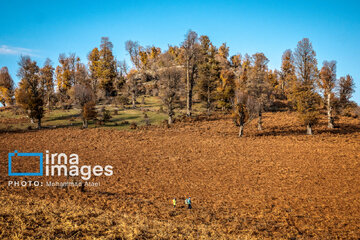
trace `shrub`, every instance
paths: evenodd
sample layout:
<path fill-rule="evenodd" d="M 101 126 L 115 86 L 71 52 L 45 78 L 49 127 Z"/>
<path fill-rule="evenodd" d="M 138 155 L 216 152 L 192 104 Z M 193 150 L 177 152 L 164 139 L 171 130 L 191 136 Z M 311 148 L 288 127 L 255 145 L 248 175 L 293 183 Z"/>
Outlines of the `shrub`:
<path fill-rule="evenodd" d="M 111 117 L 110 111 L 105 109 L 103 112 L 103 114 L 102 119 L 104 123 L 109 121 L 110 120 L 112 116 Z"/>
<path fill-rule="evenodd" d="M 150 123 L 150 119 L 146 113 L 144 113 L 144 121 L 147 126 L 152 125 Z"/>
<path fill-rule="evenodd" d="M 130 125 L 130 129 L 136 129 L 137 128 L 137 124 L 134 122 L 133 121 Z"/>
<path fill-rule="evenodd" d="M 128 97 L 123 95 L 119 95 L 116 100 L 117 103 L 121 105 L 129 105 L 130 102 Z"/>

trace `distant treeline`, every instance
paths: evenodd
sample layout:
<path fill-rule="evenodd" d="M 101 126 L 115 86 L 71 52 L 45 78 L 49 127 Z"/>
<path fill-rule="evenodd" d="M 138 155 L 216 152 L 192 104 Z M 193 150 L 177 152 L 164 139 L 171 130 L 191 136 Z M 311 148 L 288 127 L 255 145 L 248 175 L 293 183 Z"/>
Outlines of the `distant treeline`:
<path fill-rule="evenodd" d="M 137 105 L 137 98 L 142 95 L 153 95 L 161 98 L 169 116 L 168 124 L 172 124 L 175 109 L 183 100 L 187 116 L 191 116 L 194 95 L 205 104 L 207 114 L 216 111 L 232 112 L 236 125 L 240 127 L 239 136 L 242 136 L 244 126 L 253 119 L 258 118 L 258 129 L 262 130 L 262 112 L 267 111 L 291 110 L 299 112 L 299 118 L 307 129 L 307 134 L 312 134 L 312 127 L 317 121 L 322 110 L 326 110 L 329 128 L 334 128 L 336 116 L 359 108 L 350 99 L 354 91 L 354 79 L 349 75 L 338 78 L 336 74 L 336 61 L 324 61 L 319 70 L 316 54 L 309 39 L 305 38 L 299 41 L 294 51 L 288 49 L 283 53 L 281 70 L 269 70 L 267 57 L 262 53 L 229 56 L 229 48 L 225 43 L 218 47 L 214 46 L 207 35 L 198 36 L 196 32 L 189 30 L 180 46 L 170 46 L 165 51 L 155 46 L 144 47 L 135 41 L 127 41 L 124 45 L 133 65 L 131 69 L 125 61 L 118 61 L 113 54 L 113 45 L 106 36 L 102 38 L 100 46 L 91 50 L 87 57 L 88 61 L 87 66 L 74 54 L 60 54 L 56 69 L 48 58 L 42 68 L 28 56 L 21 56 L 19 63 L 19 70 L 17 75 L 21 80 L 16 89 L 7 68 L 3 67 L 0 73 L 0 100 L 3 105 L 16 105 L 24 109 L 30 118 L 37 121 L 40 129 L 45 107 L 49 109 L 57 107 L 70 108 L 75 104 L 82 108 L 83 127 L 87 127 L 87 121 L 96 117 L 95 105 L 101 103 L 129 104 L 135 109 Z"/>

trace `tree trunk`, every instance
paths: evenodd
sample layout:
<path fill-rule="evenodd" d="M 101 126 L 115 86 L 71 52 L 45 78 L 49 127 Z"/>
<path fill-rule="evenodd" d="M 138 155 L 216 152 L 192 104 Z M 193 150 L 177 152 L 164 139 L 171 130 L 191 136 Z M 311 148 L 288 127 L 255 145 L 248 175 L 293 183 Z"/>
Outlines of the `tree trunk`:
<path fill-rule="evenodd" d="M 190 78 L 189 65 L 189 60 L 187 60 L 186 72 L 186 76 L 187 92 L 187 116 L 189 117 L 191 116 L 192 100 L 192 90 Z"/>
<path fill-rule="evenodd" d="M 243 133 L 244 125 L 240 125 L 239 130 L 239 137 L 242 137 L 243 135 Z"/>
<path fill-rule="evenodd" d="M 312 129 L 310 124 L 307 124 L 307 135 L 312 135 Z"/>
<path fill-rule="evenodd" d="M 258 121 L 258 130 L 261 131 L 262 131 L 262 113 L 260 109 L 259 113 L 258 118 L 259 116 Z"/>
<path fill-rule="evenodd" d="M 47 106 L 50 111 L 51 109 L 51 104 L 50 103 L 51 99 L 51 95 L 49 93 L 47 98 L 48 102 Z"/>
<path fill-rule="evenodd" d="M 97 102 L 97 96 L 96 92 L 97 94 L 97 89 L 96 88 L 97 82 L 93 82 L 92 84 L 92 88 L 94 96 L 94 101 L 96 105 Z"/>
<path fill-rule="evenodd" d="M 132 93 L 132 108 L 135 109 L 136 107 L 136 100 L 135 93 Z"/>
<path fill-rule="evenodd" d="M 170 126 L 173 122 L 173 119 L 171 115 L 169 115 L 168 118 L 168 123 Z"/>
<path fill-rule="evenodd" d="M 328 93 L 327 96 L 327 107 L 328 123 L 328 128 L 334 128 L 334 120 L 332 116 L 331 98 L 331 93 Z"/>
<path fill-rule="evenodd" d="M 88 128 L 88 123 L 87 119 L 84 119 L 83 122 L 83 128 Z"/>
<path fill-rule="evenodd" d="M 210 91 L 209 84 L 208 82 L 207 93 L 207 114 L 210 115 L 211 102 L 210 99 Z"/>
<path fill-rule="evenodd" d="M 38 121 L 38 129 L 41 129 L 41 118 L 39 118 Z"/>

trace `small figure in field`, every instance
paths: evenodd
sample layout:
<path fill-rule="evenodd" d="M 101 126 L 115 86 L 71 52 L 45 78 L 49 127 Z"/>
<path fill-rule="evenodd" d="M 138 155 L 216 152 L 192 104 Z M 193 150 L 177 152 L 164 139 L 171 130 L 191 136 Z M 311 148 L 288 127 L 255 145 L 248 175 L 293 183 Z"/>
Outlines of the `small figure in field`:
<path fill-rule="evenodd" d="M 176 205 L 176 198 L 174 198 L 173 201 L 173 206 L 175 209 Z"/>
<path fill-rule="evenodd" d="M 191 197 L 190 197 L 187 199 L 188 209 L 192 209 L 192 206 L 191 203 L 192 205 L 191 201 Z"/>

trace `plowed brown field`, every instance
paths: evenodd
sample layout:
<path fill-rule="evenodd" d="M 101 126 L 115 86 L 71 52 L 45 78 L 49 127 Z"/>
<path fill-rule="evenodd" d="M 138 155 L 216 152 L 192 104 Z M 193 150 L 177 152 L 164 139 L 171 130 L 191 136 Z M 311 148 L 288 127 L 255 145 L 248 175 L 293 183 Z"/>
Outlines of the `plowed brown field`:
<path fill-rule="evenodd" d="M 264 117 L 264 131 L 260 133 L 256 131 L 255 123 L 246 127 L 244 139 L 237 138 L 237 129 L 228 118 L 208 121 L 181 122 L 170 128 L 154 127 L 132 131 L 123 131 L 96 129 L 59 129 L 0 134 L 0 238 L 71 238 L 146 239 L 150 238 L 163 239 L 267 239 L 360 239 L 360 119 L 342 118 L 339 122 L 340 128 L 328 131 L 324 122 L 315 128 L 315 136 L 304 136 L 305 129 L 297 123 L 296 115 L 288 113 L 267 113 Z M 16 150 L 24 152 L 78 153 L 81 164 L 100 165 L 113 165 L 115 174 L 110 177 L 93 177 L 91 181 L 100 182 L 100 187 L 86 187 L 84 193 L 75 187 L 69 189 L 53 187 L 8 187 L 8 180 L 67 181 L 61 177 L 7 177 L 7 153 Z M 193 210 L 184 209 L 184 196 L 192 196 Z M 173 197 L 178 197 L 178 206 L 174 211 L 171 201 Z"/>

